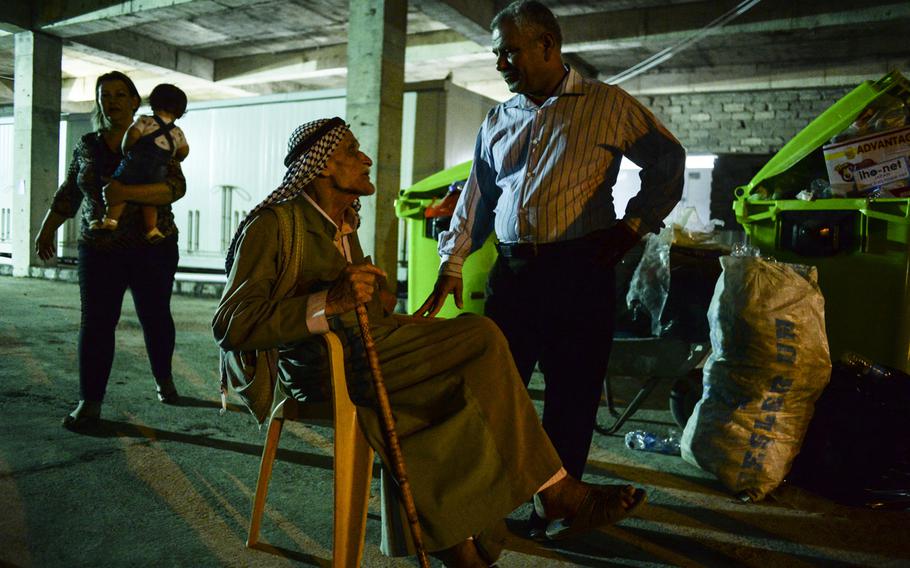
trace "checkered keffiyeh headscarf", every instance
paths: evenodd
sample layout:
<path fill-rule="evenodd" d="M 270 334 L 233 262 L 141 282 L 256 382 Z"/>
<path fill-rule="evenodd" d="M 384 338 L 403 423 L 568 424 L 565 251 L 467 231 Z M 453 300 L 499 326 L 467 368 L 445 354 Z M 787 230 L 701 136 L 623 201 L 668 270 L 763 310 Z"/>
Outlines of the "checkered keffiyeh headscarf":
<path fill-rule="evenodd" d="M 234 261 L 238 238 L 246 224 L 257 212 L 264 208 L 299 196 L 307 186 L 326 165 L 329 158 L 350 128 L 339 116 L 329 119 L 320 119 L 303 124 L 294 131 L 289 139 L 288 150 L 284 163 L 288 169 L 280 186 L 249 212 L 239 225 L 228 248 L 224 270 L 229 273 Z"/>

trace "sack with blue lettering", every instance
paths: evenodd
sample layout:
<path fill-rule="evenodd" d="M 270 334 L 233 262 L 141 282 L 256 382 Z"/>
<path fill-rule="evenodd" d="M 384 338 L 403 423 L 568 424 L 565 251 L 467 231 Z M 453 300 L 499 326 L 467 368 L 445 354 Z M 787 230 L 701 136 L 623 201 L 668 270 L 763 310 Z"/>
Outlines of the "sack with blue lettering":
<path fill-rule="evenodd" d="M 816 267 L 775 262 L 755 257 L 724 256 L 720 259 L 723 271 L 716 285 L 708 313 L 712 350 L 704 368 L 704 393 L 686 425 L 681 441 L 681 454 L 686 461 L 714 474 L 729 489 L 744 499 L 761 500 L 781 483 L 798 453 L 813 413 L 815 402 L 829 381 L 831 365 L 824 320 L 824 299 L 817 283 Z"/>

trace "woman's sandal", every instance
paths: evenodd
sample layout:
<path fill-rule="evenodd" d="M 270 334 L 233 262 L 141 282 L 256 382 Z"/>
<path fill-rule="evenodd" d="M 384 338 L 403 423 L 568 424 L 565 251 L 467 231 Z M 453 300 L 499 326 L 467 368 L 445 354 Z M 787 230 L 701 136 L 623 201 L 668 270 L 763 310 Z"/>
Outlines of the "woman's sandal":
<path fill-rule="evenodd" d="M 636 489 L 632 496 L 633 502 L 627 509 L 622 503 L 623 485 L 602 487 L 590 487 L 576 513 L 572 518 L 554 520 L 549 522 L 546 531 L 546 535 L 549 540 L 563 540 L 583 534 L 595 529 L 613 524 L 627 517 L 646 501 L 646 492 L 641 489 Z"/>
<path fill-rule="evenodd" d="M 165 404 L 174 405 L 178 404 L 180 400 L 179 394 L 174 384 L 173 379 L 167 379 L 160 382 L 156 383 L 156 393 L 159 401 Z"/>
<path fill-rule="evenodd" d="M 98 427 L 100 423 L 101 402 L 80 400 L 76 408 L 70 413 L 65 416 L 62 422 L 63 427 L 74 432 L 79 432 L 92 430 Z"/>

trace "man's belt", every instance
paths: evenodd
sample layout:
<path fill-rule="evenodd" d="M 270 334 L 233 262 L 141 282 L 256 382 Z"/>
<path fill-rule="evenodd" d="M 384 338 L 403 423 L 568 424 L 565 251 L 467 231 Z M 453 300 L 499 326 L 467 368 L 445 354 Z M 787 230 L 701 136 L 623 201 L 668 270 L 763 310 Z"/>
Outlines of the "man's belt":
<path fill-rule="evenodd" d="M 497 243 L 496 248 L 501 257 L 507 259 L 529 259 L 568 253 L 577 251 L 581 252 L 593 249 L 603 244 L 606 231 L 601 230 L 593 232 L 583 238 L 545 243 Z"/>

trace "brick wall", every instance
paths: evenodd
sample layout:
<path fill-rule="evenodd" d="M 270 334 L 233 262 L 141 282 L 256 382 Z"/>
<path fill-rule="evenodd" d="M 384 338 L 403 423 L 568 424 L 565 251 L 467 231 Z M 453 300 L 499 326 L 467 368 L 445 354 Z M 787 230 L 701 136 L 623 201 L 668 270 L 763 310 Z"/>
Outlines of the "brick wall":
<path fill-rule="evenodd" d="M 712 179 L 711 196 L 711 218 L 724 221 L 726 229 L 738 228 L 732 209 L 735 188 L 748 182 L 754 175 L 785 143 L 850 90 L 849 88 L 820 89 L 657 95 L 636 97 L 657 115 L 680 140 L 690 154 L 709 153 L 718 155 Z"/>
<path fill-rule="evenodd" d="M 818 89 L 658 95 L 636 97 L 652 110 L 680 140 L 690 153 L 739 154 L 761 154 L 774 153 L 810 122 L 851 89 L 845 88 Z"/>

